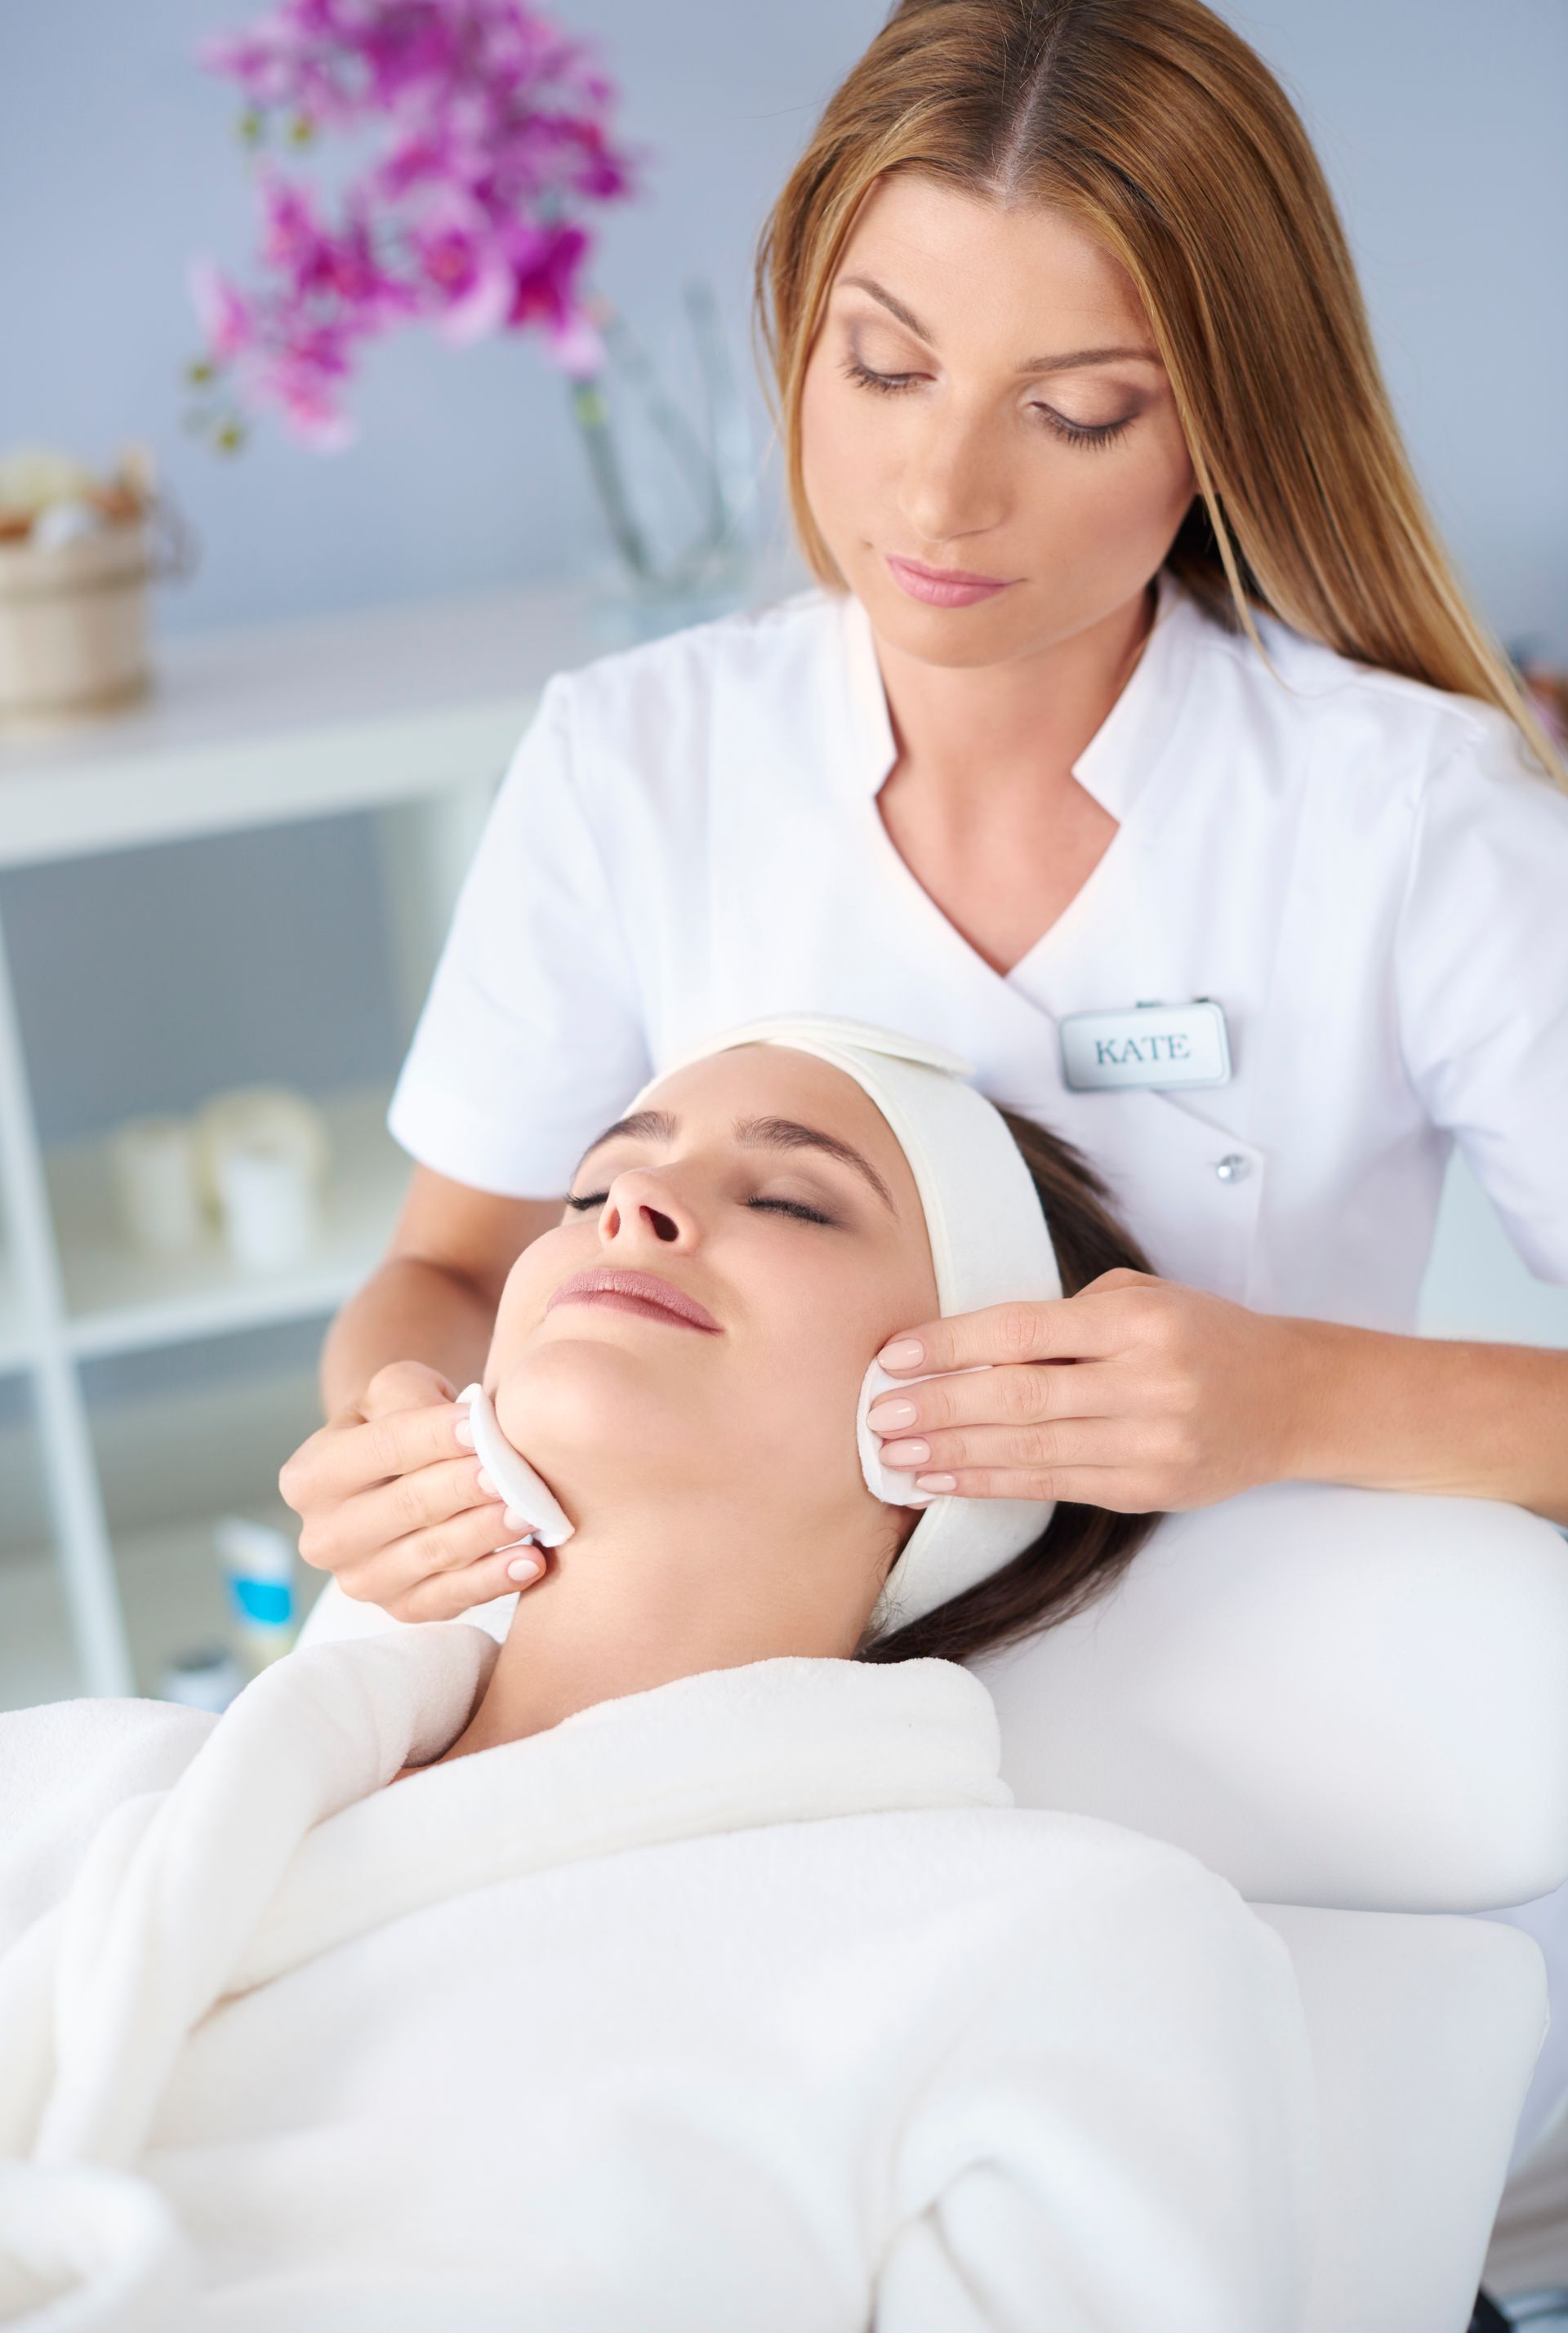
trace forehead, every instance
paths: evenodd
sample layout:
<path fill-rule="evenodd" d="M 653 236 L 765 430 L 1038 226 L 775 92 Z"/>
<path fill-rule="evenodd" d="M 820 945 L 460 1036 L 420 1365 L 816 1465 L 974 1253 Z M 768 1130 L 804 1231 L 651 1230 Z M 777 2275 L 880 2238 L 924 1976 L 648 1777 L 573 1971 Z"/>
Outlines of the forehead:
<path fill-rule="evenodd" d="M 1000 206 L 940 184 L 916 171 L 895 171 L 880 179 L 866 197 L 835 274 L 835 281 L 846 272 L 870 274 L 906 300 L 940 332 L 945 323 L 977 329 L 987 322 L 1008 337 L 1048 322 L 1069 348 L 1074 343 L 1073 325 L 1114 323 L 1135 335 L 1147 331 L 1136 289 L 1119 260 L 1062 208 L 1038 201 Z M 997 292 L 1005 293 L 1006 315 L 996 317 Z"/>
<path fill-rule="evenodd" d="M 813 1056 L 778 1045 L 747 1044 L 704 1058 L 662 1078 L 644 1099 L 645 1106 L 670 1110 L 681 1122 L 683 1132 L 727 1135 L 736 1119 L 764 1116 L 786 1117 L 800 1120 L 853 1146 L 877 1168 L 895 1197 L 900 1213 L 921 1213 L 912 1174 L 890 1127 L 863 1089 L 843 1070 Z"/>

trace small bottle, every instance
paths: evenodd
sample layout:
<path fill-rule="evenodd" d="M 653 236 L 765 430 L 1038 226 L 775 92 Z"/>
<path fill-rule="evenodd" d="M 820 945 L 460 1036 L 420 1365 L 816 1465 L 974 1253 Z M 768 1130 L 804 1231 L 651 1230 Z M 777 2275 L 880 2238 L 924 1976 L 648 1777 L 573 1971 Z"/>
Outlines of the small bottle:
<path fill-rule="evenodd" d="M 241 1654 L 253 1675 L 291 1649 L 296 1631 L 293 1542 L 284 1531 L 244 1517 L 227 1516 L 219 1520 L 214 1536 L 227 1582 L 231 1607 L 238 1630 Z"/>
<path fill-rule="evenodd" d="M 159 1699 L 220 1714 L 236 1696 L 245 1683 L 245 1674 L 232 1651 L 220 1645 L 203 1645 L 174 1657 L 164 1668 L 159 1682 Z"/>

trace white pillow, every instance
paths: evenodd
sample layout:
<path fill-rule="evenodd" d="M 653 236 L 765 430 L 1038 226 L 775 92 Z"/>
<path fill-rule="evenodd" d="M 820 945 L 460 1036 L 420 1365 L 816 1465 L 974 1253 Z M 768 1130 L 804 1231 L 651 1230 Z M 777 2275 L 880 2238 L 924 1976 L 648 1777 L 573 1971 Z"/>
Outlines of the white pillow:
<path fill-rule="evenodd" d="M 1363 1909 L 1474 1911 L 1539 1897 L 1568 1877 L 1568 1544 L 1553 1524 L 1502 1503 L 1308 1484 L 1276 1484 L 1163 1521 L 1119 1587 L 1099 1607 L 1021 1646 L 971 1663 L 997 1700 L 1005 1775 L 1022 1803 L 1096 1814 L 1185 1847 L 1255 1901 Z"/>

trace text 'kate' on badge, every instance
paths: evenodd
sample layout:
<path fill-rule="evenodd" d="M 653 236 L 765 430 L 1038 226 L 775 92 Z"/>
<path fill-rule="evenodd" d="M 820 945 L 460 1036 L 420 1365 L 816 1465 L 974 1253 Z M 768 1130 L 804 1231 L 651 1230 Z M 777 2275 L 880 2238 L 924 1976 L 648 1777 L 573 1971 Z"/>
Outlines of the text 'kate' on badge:
<path fill-rule="evenodd" d="M 1083 1012 L 1065 1016 L 1059 1022 L 1064 1083 L 1073 1090 L 1133 1087 L 1157 1088 L 1218 1086 L 1230 1080 L 1231 1066 L 1227 1025 L 1222 1007 L 1207 998 L 1183 1004 L 1144 1003 L 1121 1010 Z"/>

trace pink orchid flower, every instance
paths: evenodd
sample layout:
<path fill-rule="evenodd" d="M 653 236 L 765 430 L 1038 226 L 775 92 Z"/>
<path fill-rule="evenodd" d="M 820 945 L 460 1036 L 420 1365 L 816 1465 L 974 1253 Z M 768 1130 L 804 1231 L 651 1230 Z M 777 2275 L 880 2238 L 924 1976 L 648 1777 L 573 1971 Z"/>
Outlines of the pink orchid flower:
<path fill-rule="evenodd" d="M 451 343 L 465 344 L 504 331 L 536 330 L 551 360 L 572 379 L 590 379 L 606 357 L 582 283 L 594 244 L 587 216 L 594 206 L 630 197 L 642 154 L 617 142 L 609 123 L 617 93 L 582 41 L 569 36 L 527 0 L 281 0 L 245 27 L 201 44 L 200 61 L 240 87 L 254 127 L 279 121 L 307 146 L 329 130 L 348 132 L 365 155 L 331 202 L 271 161 L 260 172 L 259 288 L 242 292 L 208 260 L 192 268 L 190 287 L 213 369 L 224 370 L 241 398 L 280 413 L 292 431 L 315 446 L 340 446 L 352 435 L 344 400 L 361 350 L 396 324 L 423 318 Z"/>

